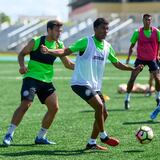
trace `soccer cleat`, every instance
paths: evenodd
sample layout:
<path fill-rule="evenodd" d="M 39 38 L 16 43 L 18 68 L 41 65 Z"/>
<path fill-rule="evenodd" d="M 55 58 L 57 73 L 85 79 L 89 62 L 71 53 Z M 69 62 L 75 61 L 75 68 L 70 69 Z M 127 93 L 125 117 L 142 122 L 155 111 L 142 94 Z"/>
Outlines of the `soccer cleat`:
<path fill-rule="evenodd" d="M 86 146 L 86 150 L 107 150 L 107 148 L 96 144 L 89 144 L 89 142 Z"/>
<path fill-rule="evenodd" d="M 35 140 L 35 144 L 45 144 L 43 145 L 47 144 L 45 145 L 52 145 L 57 143 L 49 141 L 47 138 L 38 138 L 38 135 Z"/>
<path fill-rule="evenodd" d="M 153 121 L 155 119 L 160 111 L 160 106 L 157 106 L 159 107 L 155 107 L 157 108 L 151 113 L 150 117 Z"/>
<path fill-rule="evenodd" d="M 101 142 L 106 144 L 110 146 L 117 146 L 119 144 L 119 140 L 115 138 L 111 137 L 108 137 L 107 135 L 107 137 L 103 139 L 101 138 L 100 137 Z"/>
<path fill-rule="evenodd" d="M 153 94 L 152 93 L 151 91 L 147 91 L 146 95 L 144 96 L 149 97 Z"/>
<path fill-rule="evenodd" d="M 129 105 L 130 102 L 127 100 L 125 100 L 124 105 L 124 106 L 127 111 L 130 107 L 130 103 Z"/>
<path fill-rule="evenodd" d="M 3 145 L 8 146 L 12 143 L 10 142 L 13 141 L 12 138 L 11 134 L 6 134 L 3 140 Z"/>

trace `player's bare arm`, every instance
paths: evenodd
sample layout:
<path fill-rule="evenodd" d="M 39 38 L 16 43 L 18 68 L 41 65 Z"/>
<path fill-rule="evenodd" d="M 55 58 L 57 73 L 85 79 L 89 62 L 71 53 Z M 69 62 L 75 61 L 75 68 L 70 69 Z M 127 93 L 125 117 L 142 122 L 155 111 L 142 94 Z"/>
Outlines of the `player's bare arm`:
<path fill-rule="evenodd" d="M 126 60 L 126 64 L 128 64 L 131 56 L 133 52 L 133 47 L 134 49 L 135 44 L 131 44 L 129 50 L 128 56 Z"/>
<path fill-rule="evenodd" d="M 52 49 L 48 49 L 46 46 L 42 45 L 41 46 L 41 52 L 45 54 L 51 54 L 52 55 L 61 57 L 66 56 L 72 54 L 72 51 L 71 50 L 67 48 L 63 49 L 54 49 L 56 50 Z"/>
<path fill-rule="evenodd" d="M 68 48 L 64 49 L 54 49 L 56 50 L 52 49 L 48 49 L 46 46 L 42 45 L 41 46 L 41 52 L 45 54 L 50 54 L 55 56 L 59 56 L 61 60 L 65 67 L 69 69 L 74 70 L 74 63 L 67 57 L 66 56 L 66 55 L 70 55 L 72 53 Z"/>
<path fill-rule="evenodd" d="M 31 40 L 21 51 L 18 56 L 18 60 L 20 68 L 19 69 L 19 73 L 21 74 L 25 74 L 27 71 L 27 67 L 25 65 L 24 61 L 24 57 L 31 52 L 34 45 L 34 40 Z"/>
<path fill-rule="evenodd" d="M 74 70 L 74 67 L 75 63 L 70 60 L 67 56 L 63 57 L 60 57 L 61 60 L 65 67 L 69 69 Z"/>
<path fill-rule="evenodd" d="M 132 71 L 140 72 L 143 68 L 145 66 L 141 65 L 140 65 L 135 68 L 124 64 L 120 62 L 115 62 L 117 63 L 112 63 L 115 67 L 121 70 Z"/>

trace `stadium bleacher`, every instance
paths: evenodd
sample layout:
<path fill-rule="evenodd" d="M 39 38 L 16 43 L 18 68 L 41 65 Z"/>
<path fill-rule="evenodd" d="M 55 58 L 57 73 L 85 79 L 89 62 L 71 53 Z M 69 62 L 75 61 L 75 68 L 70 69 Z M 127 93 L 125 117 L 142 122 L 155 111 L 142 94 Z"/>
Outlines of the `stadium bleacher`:
<path fill-rule="evenodd" d="M 126 53 L 128 50 L 130 38 L 134 30 L 140 26 L 141 26 L 141 14 L 135 13 L 131 13 L 127 14 L 123 13 L 108 13 L 106 10 L 106 14 L 103 9 L 99 14 L 97 10 L 97 15 L 94 13 L 92 17 L 89 14 L 88 17 L 89 18 L 80 18 L 75 21 L 71 21 L 70 25 L 64 24 L 63 31 L 61 38 L 64 42 L 66 47 L 72 43 L 79 38 L 93 34 L 92 24 L 96 17 L 99 16 L 104 16 L 109 20 L 110 24 L 109 32 L 107 38 L 107 39 L 113 46 L 118 53 Z M 38 20 L 33 20 L 29 23 L 24 25 L 25 24 L 17 24 L 10 26 L 9 27 L 5 29 L 0 31 L 0 51 L 6 52 L 9 51 L 19 52 L 26 43 L 34 36 L 45 34 L 46 34 L 46 21 Z M 84 4 L 84 8 L 81 12 L 86 12 L 87 10 L 85 6 L 92 2 L 91 0 L 87 1 L 84 1 L 72 0 L 69 5 L 72 9 L 74 14 L 74 10 L 81 8 Z M 157 27 L 160 23 L 160 15 L 156 13 L 153 13 L 153 25 Z M 102 6 L 100 2 L 104 2 L 103 3 L 104 4 L 110 1 L 106 1 L 102 0 L 103 1 L 93 1 L 96 5 L 94 5 L 98 7 L 98 3 Z M 81 13 L 83 17 L 84 15 L 85 14 Z M 120 2 L 121 1 L 117 1 L 115 2 Z"/>

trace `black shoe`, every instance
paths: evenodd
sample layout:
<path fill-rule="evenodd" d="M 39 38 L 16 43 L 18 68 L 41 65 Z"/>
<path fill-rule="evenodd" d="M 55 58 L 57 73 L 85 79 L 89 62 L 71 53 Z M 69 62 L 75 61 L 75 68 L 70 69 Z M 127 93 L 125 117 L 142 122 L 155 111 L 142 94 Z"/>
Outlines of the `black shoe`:
<path fill-rule="evenodd" d="M 131 103 L 129 101 L 125 100 L 124 105 L 126 106 L 124 106 L 127 111 L 130 107 L 129 103 Z"/>
<path fill-rule="evenodd" d="M 144 95 L 147 97 L 149 97 L 153 94 L 152 93 L 151 91 L 146 91 L 148 92 Z"/>

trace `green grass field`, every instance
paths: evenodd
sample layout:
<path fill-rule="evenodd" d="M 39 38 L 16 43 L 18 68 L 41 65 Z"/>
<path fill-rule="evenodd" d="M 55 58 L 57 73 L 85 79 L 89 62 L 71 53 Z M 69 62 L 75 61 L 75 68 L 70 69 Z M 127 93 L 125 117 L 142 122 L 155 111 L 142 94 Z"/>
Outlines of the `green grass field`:
<path fill-rule="evenodd" d="M 120 139 L 120 145 L 114 148 L 108 147 L 108 152 L 100 151 L 83 151 L 91 132 L 94 114 L 93 110 L 82 100 L 71 91 L 70 84 L 70 79 L 72 71 L 67 70 L 59 63 L 55 63 L 55 77 L 54 82 L 59 98 L 59 103 L 60 109 L 54 122 L 48 133 L 48 138 L 55 141 L 57 145 L 48 146 L 34 145 L 34 139 L 38 132 L 41 124 L 41 120 L 47 108 L 40 104 L 36 96 L 33 106 L 29 109 L 22 122 L 15 132 L 13 145 L 7 148 L 0 146 L 0 160 L 44 160 L 120 160 L 158 160 L 160 156 L 159 146 L 160 142 L 160 115 L 155 122 L 149 121 L 149 116 L 156 104 L 153 96 L 149 97 L 146 97 L 142 94 L 132 94 L 131 101 L 131 108 L 129 111 L 125 111 L 123 106 L 124 94 L 117 94 L 117 88 L 120 83 L 126 83 L 130 75 L 130 72 L 126 72 L 115 69 L 111 64 L 108 64 L 105 71 L 103 85 L 103 93 L 109 96 L 110 100 L 106 102 L 109 113 L 109 117 L 105 125 L 105 127 L 109 134 L 114 136 Z M 10 122 L 12 114 L 19 104 L 20 100 L 21 79 L 18 70 L 18 64 L 15 62 L 0 62 L 0 97 L 0 139 L 2 140 Z M 135 131 L 142 125 L 146 125 L 152 128 L 154 132 L 154 139 L 150 144 L 142 145 L 138 143 L 135 137 Z M 147 68 L 141 73 L 136 82 L 141 83 L 147 83 L 149 74 Z M 97 142 L 103 145 L 98 138 Z"/>

